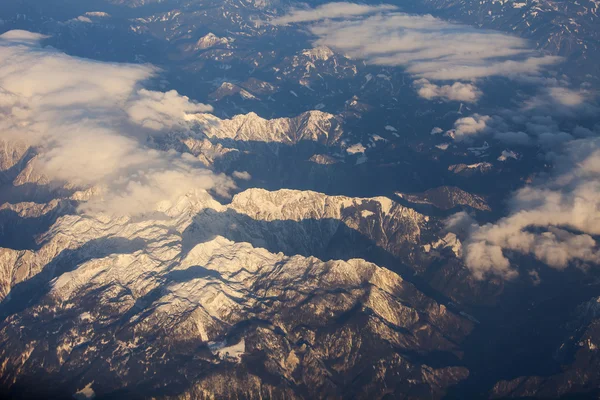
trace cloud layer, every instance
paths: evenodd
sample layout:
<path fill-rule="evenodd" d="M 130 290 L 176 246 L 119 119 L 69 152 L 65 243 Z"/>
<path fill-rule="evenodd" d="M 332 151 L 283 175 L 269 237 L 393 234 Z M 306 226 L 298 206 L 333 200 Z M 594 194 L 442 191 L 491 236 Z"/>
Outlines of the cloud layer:
<path fill-rule="evenodd" d="M 107 212 L 132 213 L 151 211 L 161 202 L 173 200 L 193 190 L 203 191 L 213 189 L 224 193 L 234 185 L 230 179 L 200 167 L 199 163 L 189 156 L 159 151 L 147 147 L 143 143 L 149 132 L 174 129 L 188 129 L 196 113 L 210 110 L 209 106 L 195 103 L 173 91 L 165 93 L 142 89 L 141 83 L 156 73 L 152 66 L 105 63 L 68 56 L 53 49 L 39 45 L 44 36 L 23 31 L 11 31 L 0 36 L 0 138 L 8 141 L 21 139 L 38 151 L 35 168 L 51 181 L 66 182 L 81 188 L 97 187 L 102 194 L 88 203 L 85 207 Z"/>
<path fill-rule="evenodd" d="M 493 76 L 521 77 L 538 75 L 544 67 L 561 61 L 560 57 L 542 56 L 534 52 L 526 40 L 506 34 L 478 29 L 467 26 L 444 21 L 429 15 L 411 15 L 399 12 L 392 6 L 364 6 L 348 3 L 329 3 L 310 10 L 293 10 L 288 15 L 272 20 L 276 24 L 308 22 L 308 30 L 316 36 L 315 44 L 331 47 L 351 57 L 363 59 L 372 64 L 387 66 L 402 66 L 415 76 L 432 80 L 459 80 L 466 81 Z"/>

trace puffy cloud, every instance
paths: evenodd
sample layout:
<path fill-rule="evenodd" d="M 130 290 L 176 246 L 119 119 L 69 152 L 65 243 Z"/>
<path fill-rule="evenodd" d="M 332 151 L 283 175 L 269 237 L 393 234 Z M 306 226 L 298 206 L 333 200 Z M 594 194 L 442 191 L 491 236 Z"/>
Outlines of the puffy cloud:
<path fill-rule="evenodd" d="M 246 171 L 234 171 L 232 174 L 233 177 L 240 180 L 250 180 L 251 178 L 251 174 Z"/>
<path fill-rule="evenodd" d="M 20 139 L 37 149 L 35 168 L 51 181 L 62 182 L 82 188 L 97 187 L 101 196 L 91 200 L 84 208 L 119 213 L 133 213 L 153 210 L 161 202 L 174 200 L 192 190 L 200 191 L 215 190 L 223 193 L 235 186 L 230 179 L 205 169 L 192 157 L 171 152 L 164 152 L 147 147 L 144 141 L 148 134 L 163 129 L 188 129 L 194 121 L 194 113 L 208 111 L 210 107 L 195 103 L 173 91 L 165 93 L 148 91 L 140 85 L 156 72 L 152 66 L 106 63 L 69 56 L 51 48 L 40 46 L 43 36 L 23 31 L 11 31 L 0 36 L 0 138 L 7 140 Z"/>
<path fill-rule="evenodd" d="M 137 98 L 129 103 L 127 112 L 131 120 L 145 127 L 156 130 L 160 130 L 177 127 L 182 128 L 186 126 L 188 121 L 194 120 L 194 114 L 198 113 L 213 112 L 212 106 L 191 102 L 188 97 L 179 95 L 176 91 L 172 90 L 165 93 L 140 89 L 137 93 Z"/>
<path fill-rule="evenodd" d="M 397 9 L 397 7 L 390 5 L 379 5 L 375 6 L 358 4 L 345 2 L 335 2 L 326 4 L 310 9 L 293 9 L 289 11 L 287 15 L 272 19 L 270 23 L 274 25 L 284 25 L 293 23 L 319 21 L 324 19 L 341 18 L 347 18 L 361 16 L 369 14 L 373 14 L 378 12 Z"/>
<path fill-rule="evenodd" d="M 475 102 L 481 97 L 482 93 L 474 84 L 470 83 L 455 82 L 451 85 L 445 85 L 439 86 L 425 79 L 421 79 L 414 82 L 419 96 L 429 100 L 434 99 L 440 99 L 448 101 Z"/>
<path fill-rule="evenodd" d="M 528 273 L 529 277 L 530 276 L 532 283 L 534 286 L 538 286 L 541 282 L 541 279 L 538 271 L 534 270 L 530 270 Z"/>
<path fill-rule="evenodd" d="M 547 115 L 532 115 L 528 116 L 524 113 L 523 118 L 525 122 L 523 123 L 525 132 L 499 131 L 494 134 L 494 137 L 511 144 L 524 145 L 539 145 L 545 150 L 551 150 L 560 146 L 574 139 L 574 135 L 563 131 L 552 117 Z M 581 132 L 581 127 L 574 129 L 573 132 Z M 534 111 L 539 112 L 539 110 Z"/>
<path fill-rule="evenodd" d="M 443 80 L 466 81 L 493 76 L 519 77 L 536 76 L 547 66 L 559 62 L 562 58 L 551 56 L 542 56 L 534 52 L 527 41 L 513 36 L 496 32 L 483 30 L 441 20 L 429 15 L 414 15 L 398 12 L 394 8 L 378 9 L 346 3 L 330 3 L 311 10 L 293 11 L 286 16 L 276 19 L 276 23 L 309 22 L 308 30 L 316 36 L 315 45 L 331 47 L 352 57 L 363 59 L 372 64 L 388 66 L 402 66 L 416 76 L 430 80 Z M 361 9 L 365 8 L 369 10 L 352 14 L 345 13 L 346 8 Z"/>
<path fill-rule="evenodd" d="M 167 208 L 175 201 L 186 194 L 195 193 L 200 196 L 205 195 L 204 191 L 208 189 L 214 189 L 218 194 L 226 196 L 235 186 L 231 180 L 223 175 L 215 175 L 212 171 L 195 166 L 193 162 L 187 162 L 186 157 L 172 155 L 173 157 L 165 168 L 153 167 L 149 170 L 139 169 L 127 176 L 119 176 L 116 181 L 111 183 L 111 187 L 100 196 L 92 199 L 83 205 L 82 209 L 93 211 L 109 211 L 121 214 L 128 214 L 133 215 L 154 210 L 160 210 L 163 205 Z"/>
<path fill-rule="evenodd" d="M 42 48 L 38 43 L 44 36 L 23 31 L 11 31 L 0 36 L 1 44 L 0 71 L 1 85 L 4 90 L 22 99 L 26 99 L 29 105 L 43 111 L 60 108 L 70 113 L 83 112 L 86 107 L 91 106 L 95 108 L 109 108 L 115 103 L 123 103 L 131 94 L 131 89 L 139 82 L 152 76 L 154 69 L 148 66 L 100 63 L 65 55 L 49 48 Z"/>
<path fill-rule="evenodd" d="M 516 269 L 511 264 L 506 252 L 516 252 L 530 255 L 554 268 L 563 269 L 574 261 L 595 264 L 600 264 L 600 250 L 594 236 L 600 235 L 600 137 L 570 141 L 566 146 L 565 152 L 554 160 L 557 172 L 551 178 L 527 186 L 515 193 L 510 202 L 511 213 L 493 224 L 478 225 L 469 217 L 464 214 L 455 215 L 448 223 L 448 229 L 461 232 L 467 232 L 463 255 L 466 265 L 470 268 L 476 277 L 481 278 L 488 274 L 494 274 L 509 279 L 517 275 Z"/>
<path fill-rule="evenodd" d="M 574 263 L 600 264 L 600 250 L 595 237 L 600 234 L 600 138 L 595 130 L 579 126 L 571 129 L 573 134 L 566 132 L 549 113 L 563 115 L 566 108 L 577 111 L 570 115 L 575 116 L 582 110 L 593 110 L 590 100 L 580 92 L 551 88 L 541 90 L 545 100 L 520 110 L 507 112 L 502 123 L 497 121 L 498 117 L 485 121 L 485 127 L 476 119 L 461 119 L 456 122 L 456 132 L 460 128 L 467 133 L 480 132 L 492 133 L 495 139 L 519 145 L 539 145 L 545 152 L 546 161 L 554 165 L 554 173 L 542 175 L 533 183 L 526 186 L 512 195 L 507 216 L 492 224 L 479 225 L 464 213 L 458 214 L 448 221 L 449 230 L 461 233 L 464 241 L 463 256 L 465 263 L 477 278 L 481 279 L 490 274 L 510 279 L 518 275 L 517 269 L 511 262 L 511 254 L 518 253 L 529 255 L 553 268 L 562 269 Z M 511 130 L 510 124 L 517 124 L 522 130 Z M 584 139 L 575 140 L 576 136 Z"/>
<path fill-rule="evenodd" d="M 455 121 L 454 125 L 454 129 L 452 133 L 453 138 L 458 141 L 467 140 L 474 136 L 478 135 L 486 131 L 488 127 L 488 125 L 492 119 L 492 117 L 485 115 L 474 114 L 474 115 L 468 117 L 464 117 L 459 119 Z"/>

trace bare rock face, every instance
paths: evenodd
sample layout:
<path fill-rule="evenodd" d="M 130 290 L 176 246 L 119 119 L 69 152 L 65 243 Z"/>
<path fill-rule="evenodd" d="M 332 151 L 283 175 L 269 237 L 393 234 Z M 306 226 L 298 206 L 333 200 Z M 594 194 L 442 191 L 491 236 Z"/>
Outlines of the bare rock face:
<path fill-rule="evenodd" d="M 204 235 L 210 235 L 216 232 L 227 232 L 228 237 L 237 241 L 247 241 L 274 251 L 282 251 L 287 254 L 315 255 L 322 258 L 338 258 L 357 257 L 364 258 L 399 272 L 427 276 L 429 284 L 449 298 L 461 303 L 493 303 L 502 290 L 502 280 L 479 281 L 473 278 L 462 262 L 460 241 L 443 233 L 443 224 L 439 219 L 430 217 L 386 197 L 356 198 L 341 196 L 330 196 L 312 191 L 282 190 L 270 192 L 262 189 L 249 189 L 235 196 L 225 212 L 216 214 L 211 209 L 199 214 L 188 231 Z"/>
<path fill-rule="evenodd" d="M 181 139 L 181 143 L 185 146 L 185 150 L 195 156 L 207 167 L 214 165 L 215 161 L 226 156 L 230 156 L 235 157 L 239 152 L 238 150 L 226 147 L 219 143 L 214 144 L 210 140 L 206 139 L 201 140 L 192 138 Z"/>
<path fill-rule="evenodd" d="M 384 396 L 441 398 L 448 388 L 467 378 L 469 371 L 461 365 L 461 346 L 474 323 L 423 292 L 400 275 L 373 262 L 381 259 L 387 267 L 414 260 L 422 244 L 436 238 L 428 217 L 385 197 L 363 198 L 332 196 L 310 191 L 250 189 L 236 195 L 228 205 L 222 205 L 208 196 L 185 196 L 167 208 L 143 218 L 119 217 L 75 209 L 76 204 L 94 196 L 94 187 L 79 191 L 55 192 L 47 202 L 5 203 L 0 211 L 13 213 L 17 221 L 49 218 L 30 246 L 0 249 L 0 358 L 0 385 L 10 397 L 37 396 L 40 383 L 58 397 L 81 395 L 169 398 L 262 397 L 312 398 L 326 396 L 337 398 Z M 270 129 L 246 130 L 250 134 L 270 132 L 266 140 L 299 140 L 289 132 L 314 141 L 333 140 L 339 131 L 334 117 L 323 113 L 310 113 L 295 120 L 251 120 Z M 210 164 L 216 159 L 237 152 L 203 137 L 165 137 Z M 13 184 L 44 186 L 33 161 L 22 166 Z"/>
<path fill-rule="evenodd" d="M 279 90 L 277 86 L 271 83 L 251 77 L 246 80 L 246 81 L 242 82 L 239 86 L 247 90 L 252 93 L 260 96 L 273 94 Z"/>
<path fill-rule="evenodd" d="M 252 101 L 263 101 L 271 95 L 279 90 L 277 86 L 271 83 L 254 78 L 249 78 L 242 82 L 222 82 L 209 96 L 209 100 L 216 102 L 230 98 L 243 101 L 249 100 Z"/>
<path fill-rule="evenodd" d="M 264 157 L 285 162 L 285 158 L 279 159 L 281 147 L 311 154 L 316 150 L 325 151 L 329 148 L 343 147 L 342 117 L 312 109 L 295 117 L 286 117 L 270 119 L 262 118 L 255 113 L 241 114 L 229 119 L 221 119 L 211 114 L 196 114 L 193 121 L 195 126 L 193 131 L 177 132 L 150 137 L 147 143 L 162 150 L 174 150 L 192 154 L 207 166 L 225 169 L 243 152 L 250 153 L 264 161 Z M 219 99 L 232 94 L 239 94 L 246 98 L 254 98 L 253 95 L 236 85 L 225 83 L 213 94 Z M 323 154 L 309 160 L 321 164 L 338 162 L 334 157 Z M 256 79 L 252 84 L 266 91 L 271 90 Z"/>

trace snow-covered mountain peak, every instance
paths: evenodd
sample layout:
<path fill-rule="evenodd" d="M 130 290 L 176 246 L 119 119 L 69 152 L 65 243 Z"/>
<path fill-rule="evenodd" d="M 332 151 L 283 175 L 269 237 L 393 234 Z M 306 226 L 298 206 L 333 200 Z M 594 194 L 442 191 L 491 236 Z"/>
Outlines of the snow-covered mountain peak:
<path fill-rule="evenodd" d="M 346 209 L 355 208 L 373 209 L 372 214 L 376 212 L 383 215 L 389 214 L 395 208 L 404 210 L 418 219 L 425 218 L 413 210 L 407 209 L 385 197 L 363 198 L 355 198 L 343 196 L 329 196 L 319 192 L 284 189 L 276 191 L 270 191 L 255 188 L 244 191 L 234 196 L 230 206 L 237 210 L 243 210 L 250 215 L 263 219 L 292 219 L 297 220 L 311 216 L 318 218 L 340 218 Z"/>
<path fill-rule="evenodd" d="M 223 37 L 219 37 L 210 31 L 209 33 L 202 37 L 196 42 L 195 47 L 196 49 L 203 50 L 211 48 L 217 46 L 227 46 L 234 41 L 232 38 Z"/>
<path fill-rule="evenodd" d="M 17 331 L 20 340 L 14 346 L 0 346 L 0 355 L 11 362 L 29 362 L 33 345 L 47 354 L 44 371 L 80 368 L 100 362 L 111 366 L 100 371 L 90 370 L 65 384 L 75 393 L 87 385 L 98 392 L 108 392 L 158 378 L 163 386 L 171 382 L 171 375 L 158 373 L 162 367 L 187 367 L 190 347 L 195 349 L 193 363 L 202 373 L 190 377 L 186 393 L 200 391 L 227 368 L 251 368 L 250 360 L 261 355 L 267 356 L 266 364 L 279 366 L 270 373 L 290 382 L 297 373 L 310 376 L 310 385 L 300 383 L 308 393 L 318 394 L 327 386 L 330 354 L 346 359 L 343 369 L 348 373 L 364 364 L 384 366 L 392 375 L 409 374 L 414 385 L 426 386 L 439 395 L 450 381 L 454 383 L 466 378 L 466 369 L 456 366 L 435 368 L 389 351 L 394 348 L 427 352 L 453 352 L 470 330 L 473 324 L 425 296 L 396 274 L 361 259 L 322 261 L 314 257 L 288 256 L 217 236 L 208 241 L 197 244 L 181 259 L 155 258 L 159 251 L 133 250 L 90 259 L 51 282 L 51 290 L 42 300 L 5 322 L 0 328 L 0 343 L 8 343 Z M 55 345 L 49 346 L 46 329 L 53 329 L 56 335 Z M 232 375 L 230 382 L 235 385 L 248 385 Z M 260 385 L 270 385 L 259 376 L 253 375 Z M 333 327 L 331 332 L 321 330 L 325 326 Z"/>
<path fill-rule="evenodd" d="M 302 54 L 307 57 L 313 61 L 326 61 L 334 55 L 334 53 L 329 47 L 325 46 L 318 46 L 311 49 L 303 50 Z"/>
<path fill-rule="evenodd" d="M 342 129 L 338 119 L 335 115 L 316 110 L 310 110 L 295 117 L 287 118 L 265 119 L 253 112 L 237 115 L 230 119 L 221 119 L 211 114 L 198 114 L 196 118 L 203 131 L 209 138 L 222 139 L 228 139 L 245 142 L 283 143 L 290 144 L 302 141 L 311 141 L 326 144 L 337 142 L 342 134 Z"/>

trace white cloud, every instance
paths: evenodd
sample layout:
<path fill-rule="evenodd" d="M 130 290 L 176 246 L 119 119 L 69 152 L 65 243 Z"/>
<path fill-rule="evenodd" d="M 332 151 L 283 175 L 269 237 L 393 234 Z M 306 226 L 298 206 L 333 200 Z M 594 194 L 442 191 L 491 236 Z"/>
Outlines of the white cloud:
<path fill-rule="evenodd" d="M 251 174 L 246 171 L 235 171 L 231 174 L 234 178 L 242 180 L 246 180 L 246 181 L 251 179 Z"/>
<path fill-rule="evenodd" d="M 99 187 L 102 198 L 93 199 L 85 208 L 120 213 L 134 213 L 152 210 L 159 202 L 173 200 L 192 190 L 202 191 L 213 189 L 223 193 L 234 186 L 230 179 L 202 168 L 193 157 L 151 149 L 142 142 L 150 132 L 163 129 L 188 129 L 195 113 L 210 110 L 208 106 L 194 103 L 173 91 L 165 93 L 147 91 L 140 84 L 156 72 L 152 66 L 105 63 L 73 57 L 40 45 L 41 35 L 20 31 L 11 31 L 0 36 L 0 138 L 7 140 L 20 139 L 35 147 L 39 154 L 34 167 L 51 181 L 66 182 L 82 188 Z"/>
<path fill-rule="evenodd" d="M 444 85 L 440 86 L 430 82 L 426 79 L 421 79 L 414 82 L 419 96 L 429 100 L 436 99 L 440 99 L 448 101 L 475 102 L 481 97 L 482 93 L 474 84 L 470 83 L 455 82 L 451 85 Z"/>
<path fill-rule="evenodd" d="M 111 183 L 111 187 L 103 193 L 101 197 L 95 198 L 83 205 L 82 209 L 96 211 L 109 211 L 121 214 L 136 214 L 159 209 L 163 203 L 168 207 L 175 201 L 186 194 L 195 193 L 201 196 L 205 195 L 204 191 L 208 189 L 214 189 L 218 194 L 226 196 L 235 186 L 231 180 L 224 175 L 215 175 L 211 170 L 194 167 L 194 163 L 186 162 L 186 156 L 181 157 L 173 157 L 166 168 L 153 167 L 147 170 L 141 169 L 126 176 L 119 176 L 116 181 Z"/>
<path fill-rule="evenodd" d="M 516 252 L 530 255 L 554 268 L 562 269 L 574 262 L 600 264 L 600 252 L 594 236 L 600 235 L 600 138 L 587 138 L 573 141 L 567 144 L 564 154 L 554 160 L 557 173 L 550 179 L 529 185 L 516 192 L 510 203 L 511 213 L 493 224 L 477 225 L 464 214 L 456 215 L 449 223 L 449 229 L 465 231 L 465 225 L 469 230 L 463 250 L 465 262 L 477 278 L 482 278 L 489 273 L 509 279 L 517 276 L 517 271 L 511 264 L 507 252 Z"/>
<path fill-rule="evenodd" d="M 420 16 L 401 13 L 392 8 L 358 12 L 343 20 L 327 18 L 343 18 L 346 7 L 357 7 L 348 3 L 333 3 L 310 10 L 296 11 L 277 19 L 280 23 L 309 22 L 308 30 L 316 36 L 315 46 L 327 46 L 344 53 L 351 57 L 363 59 L 372 64 L 391 66 L 402 66 L 417 77 L 436 80 L 468 81 L 491 76 L 504 76 L 511 77 L 536 76 L 547 66 L 559 62 L 561 57 L 543 56 L 535 52 L 526 40 L 498 32 L 482 30 L 459 24 L 444 21 L 429 15 Z"/>
<path fill-rule="evenodd" d="M 137 98 L 129 103 L 127 108 L 127 112 L 131 120 L 145 127 L 156 130 L 160 130 L 177 127 L 182 128 L 187 126 L 187 122 L 194 119 L 194 114 L 198 113 L 213 112 L 212 106 L 191 102 L 188 97 L 179 95 L 176 91 L 172 90 L 165 93 L 140 89 L 137 93 Z"/>
<path fill-rule="evenodd" d="M 92 20 L 88 17 L 84 16 L 80 16 L 78 17 L 68 21 L 79 22 L 88 23 L 92 23 Z"/>
<path fill-rule="evenodd" d="M 471 132 L 493 133 L 495 139 L 519 145 L 538 145 L 545 153 L 546 162 L 553 165 L 553 174 L 541 174 L 536 180 L 512 195 L 508 215 L 494 223 L 479 225 L 465 214 L 457 214 L 449 223 L 449 228 L 463 233 L 463 256 L 465 263 L 477 278 L 481 279 L 488 275 L 496 275 L 510 280 L 518 275 L 518 270 L 511 261 L 515 253 L 520 253 L 533 257 L 553 268 L 562 269 L 574 264 L 600 264 L 600 250 L 595 237 L 600 234 L 600 138 L 593 130 L 579 126 L 569 129 L 574 133 L 565 132 L 562 126 L 549 114 L 567 115 L 556 111 L 568 108 L 575 110 L 592 110 L 593 106 L 577 92 L 544 88 L 545 101 L 524 110 L 505 112 L 506 119 L 495 117 L 485 122 L 485 127 L 475 119 L 457 120 L 456 127 Z M 511 130 L 509 124 L 516 124 L 524 130 Z M 575 135 L 583 138 L 576 141 Z"/>
<path fill-rule="evenodd" d="M 568 133 L 564 132 L 545 132 L 537 136 L 538 143 L 545 148 L 551 149 L 570 141 L 574 139 L 573 136 Z"/>
<path fill-rule="evenodd" d="M 322 5 L 315 8 L 300 9 L 296 8 L 292 9 L 286 15 L 272 19 L 270 23 L 274 25 L 284 25 L 293 23 L 319 21 L 324 19 L 343 18 L 348 18 L 372 14 L 383 11 L 393 10 L 398 7 L 390 5 L 380 5 L 374 6 L 343 2 L 335 2 Z"/>
<path fill-rule="evenodd" d="M 485 115 L 473 114 L 472 116 L 466 117 L 461 118 L 455 121 L 454 126 L 453 134 L 453 138 L 458 141 L 467 140 L 482 133 L 486 131 L 489 123 L 493 119 L 489 116 Z"/>
<path fill-rule="evenodd" d="M 480 135 L 492 135 L 495 139 L 515 145 L 537 145 L 546 152 L 547 161 L 554 164 L 554 175 L 539 176 L 538 181 L 516 192 L 512 197 L 509 214 L 495 223 L 480 225 L 463 213 L 457 215 L 447 224 L 452 231 L 461 232 L 464 240 L 463 257 L 467 266 L 478 279 L 490 274 L 512 279 L 519 273 L 510 260 L 511 254 L 518 253 L 529 255 L 554 268 L 564 268 L 573 263 L 600 263 L 600 252 L 594 236 L 600 235 L 600 140 L 592 129 L 567 123 L 560 126 L 553 117 L 591 116 L 599 109 L 590 103 L 591 94 L 584 90 L 571 90 L 564 79 L 551 79 L 544 77 L 545 69 L 561 61 L 560 57 L 543 55 L 535 51 L 528 41 L 511 35 L 484 30 L 444 21 L 431 16 L 410 15 L 391 9 L 373 13 L 353 16 L 344 20 L 319 18 L 305 19 L 308 31 L 315 36 L 314 46 L 327 46 L 350 57 L 364 60 L 368 63 L 383 66 L 402 66 L 417 79 L 414 86 L 422 98 L 476 102 L 481 95 L 476 85 L 479 79 L 498 76 L 519 80 L 538 87 L 538 93 L 525 102 L 522 109 L 498 111 L 507 118 L 476 114 L 458 119 L 447 135 L 464 142 Z"/>

